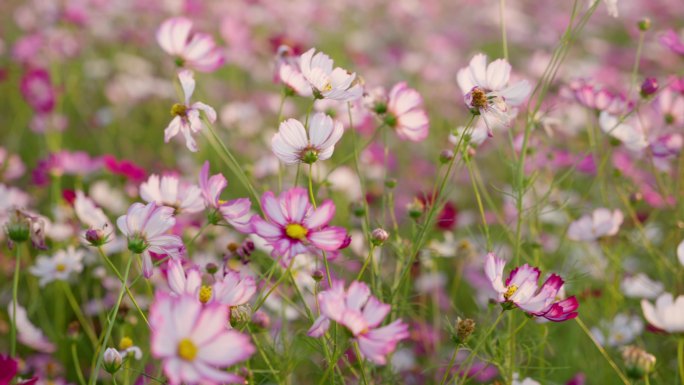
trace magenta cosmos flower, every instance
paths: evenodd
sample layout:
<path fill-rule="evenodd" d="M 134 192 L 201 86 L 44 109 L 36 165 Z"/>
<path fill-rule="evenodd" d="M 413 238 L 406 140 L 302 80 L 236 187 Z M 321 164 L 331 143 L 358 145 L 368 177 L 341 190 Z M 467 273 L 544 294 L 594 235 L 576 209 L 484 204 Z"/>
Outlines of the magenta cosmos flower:
<path fill-rule="evenodd" d="M 386 356 L 394 351 L 398 342 L 408 337 L 408 326 L 400 320 L 396 320 L 390 324 L 379 328 L 379 326 L 390 311 L 390 305 L 383 303 L 370 294 L 370 290 L 366 284 L 358 281 L 352 282 L 345 293 L 343 281 L 335 281 L 332 288 L 318 294 L 318 299 L 320 304 L 321 314 L 307 334 L 313 337 L 320 337 L 328 330 L 331 319 L 349 329 L 358 343 L 362 355 L 376 364 L 382 365 L 386 364 Z"/>
<path fill-rule="evenodd" d="M 206 160 L 199 174 L 199 185 L 206 207 L 215 211 L 209 214 L 210 221 L 216 222 L 220 219 L 213 215 L 218 211 L 222 218 L 237 230 L 243 233 L 252 233 L 252 227 L 250 223 L 251 216 L 251 203 L 249 199 L 245 198 L 239 198 L 234 200 L 226 201 L 220 199 L 221 192 L 227 187 L 227 179 L 221 174 L 216 174 L 209 177 L 209 162 Z"/>
<path fill-rule="evenodd" d="M 128 248 L 132 253 L 141 254 L 143 262 L 143 273 L 147 279 L 153 274 L 153 267 L 150 252 L 162 255 L 168 255 L 172 258 L 176 259 L 180 257 L 184 246 L 180 236 L 165 233 L 175 225 L 176 220 L 173 216 L 174 211 L 173 207 L 159 206 L 153 202 L 146 205 L 139 203 L 132 204 L 126 214 L 117 218 L 117 225 L 119 229 L 128 239 Z"/>
<path fill-rule="evenodd" d="M 256 351 L 248 336 L 228 328 L 229 310 L 227 306 L 216 303 L 204 305 L 191 296 L 172 297 L 160 292 L 155 298 L 150 310 L 151 350 L 153 356 L 162 360 L 164 372 L 171 384 L 210 384 L 245 383 L 243 378 L 222 369 L 247 359 Z"/>
<path fill-rule="evenodd" d="M 312 116 L 307 130 L 302 123 L 295 119 L 288 119 L 280 124 L 278 133 L 275 134 L 272 139 L 272 149 L 274 153 L 280 160 L 289 165 L 296 164 L 303 162 L 308 164 L 312 164 L 318 160 L 327 160 L 332 156 L 335 146 L 342 136 L 344 131 L 342 124 L 334 120 L 324 113 L 320 112 Z"/>
<path fill-rule="evenodd" d="M 517 307 L 531 315 L 545 318 L 551 321 L 559 322 L 574 318 L 578 315 L 576 311 L 578 307 L 578 302 L 574 296 L 558 301 L 558 295 L 564 283 L 563 279 L 555 274 L 551 274 L 540 288 L 538 282 L 540 275 L 540 270 L 527 264 L 518 267 L 512 270 L 508 278 L 503 283 L 503 273 L 506 262 L 502 259 L 497 258 L 493 253 L 489 253 L 486 258 L 485 267 L 485 273 L 497 295 L 495 300 L 504 305 L 504 308 L 509 308 Z"/>
<path fill-rule="evenodd" d="M 164 132 L 165 136 L 165 142 L 169 143 L 169 140 L 180 132 L 185 138 L 187 147 L 190 151 L 194 152 L 198 151 L 196 143 L 192 134 L 201 131 L 204 127 L 204 123 L 201 121 L 200 112 L 204 112 L 206 118 L 211 124 L 216 121 L 216 113 L 213 108 L 201 102 L 196 102 L 190 105 L 190 100 L 195 88 L 195 82 L 193 72 L 188 70 L 182 70 L 178 75 L 183 91 L 185 99 L 183 104 L 177 103 L 172 106 L 171 115 L 174 117 Z"/>
<path fill-rule="evenodd" d="M 224 62 L 224 58 L 219 47 L 217 47 L 213 37 L 207 34 L 201 33 L 192 33 L 192 21 L 184 17 L 175 17 L 169 19 L 162 23 L 157 32 L 156 37 L 159 45 L 170 55 L 174 57 L 178 66 L 190 68 L 204 72 L 212 72 L 221 66 Z"/>
<path fill-rule="evenodd" d="M 251 221 L 254 232 L 265 240 L 273 248 L 272 257 L 281 257 L 281 263 L 287 267 L 292 258 L 299 254 L 320 250 L 327 251 L 335 251 L 347 245 L 349 241 L 346 230 L 340 227 L 328 226 L 335 213 L 335 206 L 331 200 L 326 200 L 316 210 L 311 206 L 307 191 L 302 188 L 293 188 L 282 193 L 276 198 L 272 192 L 265 192 L 261 199 L 265 219 L 255 215 Z"/>
<path fill-rule="evenodd" d="M 390 91 L 388 99 L 385 122 L 395 130 L 400 139 L 418 142 L 423 140 L 428 136 L 429 122 L 428 117 L 423 107 L 423 100 L 420 94 L 416 90 L 409 88 L 406 82 L 402 82 L 395 85 Z"/>

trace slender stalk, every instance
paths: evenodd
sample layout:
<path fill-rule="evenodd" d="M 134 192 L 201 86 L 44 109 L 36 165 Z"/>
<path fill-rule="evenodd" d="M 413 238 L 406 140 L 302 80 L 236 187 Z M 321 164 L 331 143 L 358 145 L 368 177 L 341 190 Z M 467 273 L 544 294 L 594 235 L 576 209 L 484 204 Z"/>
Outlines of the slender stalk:
<path fill-rule="evenodd" d="M 475 357 L 484 344 L 484 343 L 488 338 L 502 319 L 505 312 L 502 310 L 493 324 L 481 338 L 464 363 L 466 366 L 465 370 L 461 371 L 462 376 L 463 374 L 462 382 L 458 383 L 465 383 L 467 380 L 467 375 L 471 368 Z M 461 375 L 457 373 L 453 380 L 456 381 Z"/>
<path fill-rule="evenodd" d="M 446 368 L 443 376 L 440 382 L 440 385 L 444 385 L 449 376 L 450 370 L 454 365 L 456 359 L 460 348 L 460 344 L 457 344 Z"/>
<path fill-rule="evenodd" d="M 684 385 L 684 338 L 680 338 L 678 344 L 678 364 L 679 374 L 682 385 Z"/>
<path fill-rule="evenodd" d="M 369 253 L 361 269 L 357 275 L 356 280 L 356 281 L 360 281 L 367 267 L 372 259 L 375 247 L 376 246 L 372 245 L 369 251 Z"/>
<path fill-rule="evenodd" d="M 15 268 L 13 280 L 12 299 L 12 320 L 10 332 L 10 355 L 15 358 L 16 354 L 16 339 L 17 331 L 16 324 L 17 302 L 18 285 L 19 281 L 20 263 L 21 254 L 19 248 L 20 250 L 20 245 L 15 243 Z"/>
<path fill-rule="evenodd" d="M 86 382 L 82 372 L 81 367 L 79 363 L 77 352 L 77 348 L 75 343 L 72 343 L 71 346 L 72 359 L 77 376 L 80 385 L 86 385 Z"/>
<path fill-rule="evenodd" d="M 101 247 L 97 247 L 98 251 L 100 255 L 114 272 L 117 277 L 122 284 L 128 296 L 136 309 L 141 316 L 145 323 L 149 326 L 148 320 L 145 314 L 137 302 L 133 294 L 130 290 L 129 286 L 131 286 L 137 281 L 137 277 L 131 284 L 132 285 L 127 285 L 123 277 L 119 271 L 116 267 L 106 255 Z"/>
<path fill-rule="evenodd" d="M 366 376 L 365 359 L 362 355 L 357 341 L 354 341 L 353 345 L 355 350 L 360 367 L 361 375 L 364 385 L 368 385 L 368 382 Z"/>
<path fill-rule="evenodd" d="M 103 339 L 96 365 L 95 364 L 95 369 L 91 374 L 91 385 L 95 385 L 97 381 L 99 371 L 102 364 L 105 348 L 106 347 L 112 332 L 116 317 L 125 292 L 126 292 L 127 283 L 133 260 L 135 259 L 135 255 L 131 255 L 127 264 L 122 281 L 123 281 L 123 286 L 119 293 L 117 300 L 108 320 L 108 326 Z"/>
<path fill-rule="evenodd" d="M 575 320 L 582 330 L 591 340 L 604 358 L 614 370 L 622 382 L 626 385 L 631 385 L 630 381 L 622 372 L 614 361 L 610 357 L 607 352 L 603 347 L 596 339 L 583 322 L 578 316 Z M 684 380 L 682 382 L 684 385 Z"/>
<path fill-rule="evenodd" d="M 64 289 L 65 294 L 70 305 L 86 334 L 90 340 L 92 344 L 93 348 L 97 348 L 98 339 L 95 333 L 90 324 L 87 320 L 80 307 L 68 283 L 66 282 L 61 282 Z"/>
<path fill-rule="evenodd" d="M 505 0 L 500 0 L 499 5 L 500 21 L 502 40 L 503 51 L 504 59 L 508 61 L 509 57 L 508 53 L 507 34 L 506 28 L 505 11 Z"/>
<path fill-rule="evenodd" d="M 254 313 L 262 306 L 265 301 L 280 284 L 288 277 L 289 273 L 294 261 L 294 258 L 292 258 L 286 270 L 276 282 L 262 298 L 258 300 L 253 310 L 253 314 Z"/>

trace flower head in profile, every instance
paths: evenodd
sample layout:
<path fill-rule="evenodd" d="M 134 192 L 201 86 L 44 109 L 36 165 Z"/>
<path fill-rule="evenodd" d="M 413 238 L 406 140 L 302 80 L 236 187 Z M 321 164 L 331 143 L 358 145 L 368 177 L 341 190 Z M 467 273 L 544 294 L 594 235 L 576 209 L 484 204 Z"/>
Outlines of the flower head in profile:
<path fill-rule="evenodd" d="M 72 273 L 79 273 L 83 270 L 83 266 L 82 262 L 84 254 L 83 250 L 76 250 L 73 246 L 69 246 L 66 250 L 57 251 L 52 257 L 43 256 L 39 256 L 35 265 L 30 268 L 30 272 L 35 276 L 39 278 L 39 284 L 41 287 L 53 281 L 58 280 L 66 281 Z"/>
<path fill-rule="evenodd" d="M 370 290 L 366 284 L 358 281 L 353 282 L 345 292 L 344 282 L 336 281 L 331 289 L 319 293 L 318 298 L 320 305 L 321 315 L 307 333 L 314 337 L 321 337 L 329 327 L 330 319 L 348 328 L 358 343 L 360 351 L 364 357 L 377 364 L 382 365 L 386 364 L 386 356 L 394 351 L 398 342 L 408 337 L 408 326 L 399 319 L 385 326 L 379 327 L 390 310 L 390 305 L 383 303 L 370 294 Z"/>
<path fill-rule="evenodd" d="M 275 73 L 274 80 L 283 84 L 288 95 L 297 95 L 305 97 L 310 97 L 312 94 L 312 88 L 301 72 L 299 64 L 299 57 L 293 55 L 293 49 L 286 45 L 281 45 L 278 49 L 275 62 Z"/>
<path fill-rule="evenodd" d="M 216 46 L 213 36 L 203 33 L 192 32 L 192 21 L 184 17 L 174 17 L 164 21 L 157 31 L 156 36 L 157 41 L 164 51 L 175 58 L 176 64 L 180 67 L 190 68 L 204 72 L 212 72 L 221 66 L 224 62 L 224 58 L 220 48 Z"/>
<path fill-rule="evenodd" d="M 146 202 L 150 203 L 154 202 L 158 205 L 173 207 L 177 213 L 195 213 L 204 210 L 204 202 L 202 199 L 200 188 L 194 185 L 183 183 L 177 176 L 169 175 L 160 176 L 152 174 L 147 181 L 141 184 L 140 189 L 140 196 Z"/>
<path fill-rule="evenodd" d="M 32 324 L 28 317 L 27 310 L 18 303 L 10 302 L 8 305 L 8 311 L 9 319 L 11 320 L 16 318 L 17 340 L 23 344 L 35 350 L 45 353 L 52 353 L 56 351 L 56 346 L 50 341 L 47 338 L 39 328 Z M 15 318 L 14 311 L 15 306 L 16 308 L 16 316 Z"/>
<path fill-rule="evenodd" d="M 356 79 L 356 73 L 350 73 L 339 67 L 333 68 L 333 60 L 327 55 L 312 48 L 300 56 L 300 71 L 311 87 L 314 97 L 321 99 L 328 99 L 347 102 L 352 101 L 361 97 L 363 91 L 361 85 L 353 83 Z"/>
<path fill-rule="evenodd" d="M 570 224 L 567 234 L 569 239 L 577 241 L 593 241 L 602 237 L 613 236 L 617 233 L 623 221 L 624 217 L 621 211 L 616 209 L 612 211 L 605 208 L 600 208 L 593 211 L 593 213 L 585 215 Z"/>
<path fill-rule="evenodd" d="M 285 266 L 289 265 L 290 260 L 299 254 L 320 251 L 335 251 L 348 245 L 349 240 L 346 229 L 328 225 L 335 213 L 334 203 L 330 200 L 325 201 L 315 210 L 310 203 L 307 191 L 301 188 L 293 188 L 282 193 L 277 197 L 271 192 L 265 192 L 260 200 L 264 211 L 265 219 L 255 215 L 251 220 L 254 232 L 265 240 L 273 248 L 272 257 L 281 257 L 281 263 Z"/>
<path fill-rule="evenodd" d="M 371 104 L 371 108 L 379 115 L 383 117 L 384 122 L 390 127 L 395 130 L 400 139 L 418 142 L 423 140 L 427 137 L 429 128 L 429 122 L 428 117 L 423 106 L 423 100 L 420 94 L 416 90 L 409 88 L 406 82 L 400 82 L 393 87 L 386 98 L 377 91 L 373 94 L 369 94 L 366 98 L 366 102 Z"/>
<path fill-rule="evenodd" d="M 485 265 L 485 273 L 496 293 L 496 301 L 500 303 L 506 308 L 518 307 L 531 316 L 542 317 L 555 322 L 560 322 L 574 318 L 578 315 L 576 311 L 579 304 L 574 296 L 561 300 L 557 299 L 564 283 L 562 277 L 552 273 L 540 287 L 539 284 L 540 270 L 526 264 L 513 269 L 505 281 L 503 279 L 505 260 L 497 258 L 493 253 L 489 253 L 486 258 Z"/>
<path fill-rule="evenodd" d="M 245 197 L 227 201 L 220 199 L 221 192 L 227 187 L 227 179 L 221 174 L 209 175 L 210 163 L 206 161 L 201 170 L 199 176 L 199 184 L 202 197 L 207 208 L 211 210 L 215 210 L 214 213 L 218 212 L 223 219 L 237 230 L 243 233 L 252 233 L 252 228 L 250 222 L 252 216 L 251 211 L 251 201 Z M 211 212 L 209 221 L 219 221 Z"/>
<path fill-rule="evenodd" d="M 516 113 L 510 108 L 522 104 L 531 91 L 529 83 L 525 80 L 509 85 L 511 66 L 505 59 L 498 59 L 488 64 L 486 54 L 477 54 L 471 60 L 468 67 L 459 70 L 457 77 L 459 86 L 464 95 L 465 103 L 472 112 L 481 115 L 490 131 L 502 127 L 508 126 Z"/>
<path fill-rule="evenodd" d="M 89 230 L 102 231 L 103 240 L 106 241 L 113 235 L 114 230 L 111 222 L 101 208 L 97 207 L 93 200 L 86 196 L 81 190 L 76 191 L 76 196 L 73 204 L 75 213 L 80 222 Z"/>
<path fill-rule="evenodd" d="M 654 304 L 645 299 L 641 300 L 641 305 L 645 318 L 649 324 L 658 329 L 670 333 L 684 333 L 684 317 L 681 316 L 684 314 L 684 295 L 680 295 L 675 300 L 673 295 L 669 293 L 664 293 L 657 298 Z"/>
<path fill-rule="evenodd" d="M 180 133 L 184 136 L 187 148 L 195 153 L 198 149 L 194 138 L 192 134 L 197 133 L 204 128 L 204 124 L 201 119 L 200 113 L 203 112 L 206 118 L 210 123 L 215 123 L 217 116 L 215 110 L 211 107 L 201 102 L 189 103 L 195 88 L 195 82 L 193 73 L 189 70 L 183 70 L 178 75 L 183 91 L 185 99 L 183 103 L 177 103 L 172 106 L 171 113 L 173 119 L 164 131 L 165 136 L 164 140 L 168 143 L 170 139 Z"/>
<path fill-rule="evenodd" d="M 167 255 L 175 259 L 180 257 L 184 246 L 180 237 L 172 234 L 166 234 L 175 224 L 176 220 L 173 216 L 174 209 L 170 207 L 160 206 L 155 203 L 144 205 L 140 203 L 134 203 L 128 210 L 126 215 L 120 216 L 117 220 L 118 229 L 128 238 L 128 247 L 131 252 L 141 255 L 143 262 L 143 274 L 148 278 L 153 274 L 153 267 L 150 252 L 161 255 Z"/>
<path fill-rule="evenodd" d="M 319 160 L 328 160 L 332 155 L 336 144 L 340 139 L 344 131 L 342 124 L 334 120 L 324 113 L 320 112 L 313 115 L 309 123 L 308 132 L 302 123 L 295 119 L 289 119 L 281 123 L 278 132 L 274 136 L 272 140 L 272 149 L 276 156 L 282 161 L 287 164 L 296 164 L 301 162 L 311 164 Z"/>
<path fill-rule="evenodd" d="M 228 307 L 217 303 L 203 305 L 193 297 L 185 295 L 176 298 L 160 292 L 156 296 L 150 311 L 151 343 L 151 351 L 154 358 L 161 359 L 164 372 L 172 385 L 184 384 L 211 384 L 244 383 L 244 378 L 228 372 L 224 368 L 234 365 L 247 359 L 254 353 L 255 349 L 247 335 L 228 328 L 229 311 Z"/>

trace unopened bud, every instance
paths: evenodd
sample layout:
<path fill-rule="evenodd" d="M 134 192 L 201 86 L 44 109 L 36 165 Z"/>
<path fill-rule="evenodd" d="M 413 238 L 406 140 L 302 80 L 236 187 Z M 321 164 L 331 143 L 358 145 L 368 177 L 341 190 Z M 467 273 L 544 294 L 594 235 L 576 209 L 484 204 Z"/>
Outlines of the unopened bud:
<path fill-rule="evenodd" d="M 357 203 L 353 203 L 351 207 L 351 211 L 355 217 L 362 217 L 366 214 L 366 210 L 363 204 Z"/>
<path fill-rule="evenodd" d="M 392 189 L 396 187 L 397 185 L 397 180 L 394 178 L 389 178 L 385 180 L 385 186 L 388 188 Z"/>
<path fill-rule="evenodd" d="M 414 219 L 418 219 L 422 214 L 424 210 L 424 205 L 420 200 L 416 199 L 414 201 L 407 206 L 409 216 Z"/>
<path fill-rule="evenodd" d="M 627 375 L 634 379 L 640 379 L 652 372 L 655 366 L 656 360 L 655 356 L 638 347 L 629 345 L 623 348 L 622 351 L 622 356 L 625 363 Z"/>
<path fill-rule="evenodd" d="M 271 324 L 271 322 L 270 318 L 267 313 L 260 311 L 258 311 L 252 315 L 252 322 L 257 328 L 262 329 L 269 329 Z"/>
<path fill-rule="evenodd" d="M 211 262 L 206 264 L 205 268 L 208 273 L 213 275 L 214 274 L 218 271 L 218 267 L 215 263 Z"/>
<path fill-rule="evenodd" d="M 638 22 L 638 27 L 640 31 L 647 31 L 650 29 L 651 25 L 651 20 L 648 18 L 644 18 Z"/>
<path fill-rule="evenodd" d="M 233 328 L 239 328 L 246 324 L 246 323 L 250 321 L 251 317 L 252 310 L 250 304 L 243 304 L 245 305 L 234 306 L 230 308 L 230 323 Z"/>
<path fill-rule="evenodd" d="M 470 336 L 471 336 L 475 329 L 476 324 L 474 320 L 470 319 L 461 319 L 460 316 L 457 320 L 456 331 L 456 335 L 459 343 L 465 343 Z"/>
<path fill-rule="evenodd" d="M 451 150 L 443 150 L 440 154 L 439 159 L 442 164 L 445 164 L 451 161 L 454 157 L 454 152 Z"/>
<path fill-rule="evenodd" d="M 31 225 L 29 220 L 19 211 L 17 210 L 14 216 L 9 222 L 6 227 L 6 232 L 10 240 L 15 243 L 22 243 L 28 241 L 30 238 L 30 230 Z"/>
<path fill-rule="evenodd" d="M 381 246 L 389 237 L 389 236 L 388 232 L 381 228 L 377 228 L 372 231 L 371 236 L 371 240 L 374 246 Z"/>
<path fill-rule="evenodd" d="M 316 282 L 320 282 L 324 277 L 324 273 L 319 269 L 317 269 L 312 272 L 312 277 Z"/>
<path fill-rule="evenodd" d="M 123 360 L 120 354 L 116 349 L 112 348 L 107 348 L 104 353 L 103 358 L 103 364 L 104 368 L 108 373 L 113 374 L 117 372 L 121 368 Z"/>
<path fill-rule="evenodd" d="M 644 80 L 644 81 L 641 86 L 640 93 L 643 98 L 646 98 L 654 94 L 658 91 L 659 85 L 657 79 L 653 77 L 649 77 Z"/>
<path fill-rule="evenodd" d="M 86 230 L 85 237 L 86 241 L 93 246 L 98 247 L 104 245 L 107 241 L 107 237 L 103 230 L 99 229 L 91 229 Z"/>

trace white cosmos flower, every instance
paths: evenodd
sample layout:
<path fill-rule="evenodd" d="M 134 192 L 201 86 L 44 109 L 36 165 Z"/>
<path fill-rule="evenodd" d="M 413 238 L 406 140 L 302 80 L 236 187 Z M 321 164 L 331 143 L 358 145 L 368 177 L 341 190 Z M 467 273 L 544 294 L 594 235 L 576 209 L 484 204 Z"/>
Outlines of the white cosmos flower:
<path fill-rule="evenodd" d="M 363 92 L 362 87 L 358 84 L 353 84 L 356 77 L 356 73 L 350 73 L 339 67 L 333 68 L 333 60 L 327 55 L 312 48 L 300 56 L 300 69 L 303 76 L 309 83 L 315 96 L 321 99 L 329 99 L 341 101 L 351 101 L 360 98 Z"/>
<path fill-rule="evenodd" d="M 77 217 L 81 223 L 90 229 L 98 229 L 104 231 L 105 235 L 109 236 L 113 231 L 113 227 L 111 222 L 102 210 L 96 206 L 94 202 L 81 191 L 76 191 L 76 197 L 74 201 L 74 210 Z"/>
<path fill-rule="evenodd" d="M 684 302 L 684 295 L 679 295 L 676 301 L 671 293 L 664 293 L 655 301 L 655 306 L 645 299 L 641 301 L 641 304 L 644 316 L 649 323 L 657 328 L 670 333 L 680 333 L 684 332 Z"/>
<path fill-rule="evenodd" d="M 510 108 L 522 104 L 531 91 L 531 85 L 524 79 L 509 86 L 511 66 L 505 59 L 498 59 L 488 64 L 486 54 L 477 54 L 471 60 L 468 67 L 462 68 L 457 75 L 457 80 L 463 94 L 466 105 L 472 110 L 477 111 L 483 118 L 490 131 L 508 125 L 515 115 L 515 111 Z"/>
<path fill-rule="evenodd" d="M 286 86 L 299 96 L 308 97 L 312 95 L 312 87 L 300 71 L 295 67 L 289 64 L 285 63 L 280 65 L 278 73 L 280 80 Z"/>
<path fill-rule="evenodd" d="M 628 150 L 636 152 L 639 152 L 646 148 L 649 144 L 645 134 L 639 123 L 635 120 L 624 122 L 617 116 L 613 115 L 606 111 L 603 111 L 599 116 L 599 124 L 603 132 L 621 141 Z"/>
<path fill-rule="evenodd" d="M 570 224 L 567 234 L 568 238 L 575 241 L 592 241 L 605 236 L 613 236 L 617 233 L 623 221 L 624 217 L 621 211 L 616 209 L 612 211 L 605 208 L 600 208 L 595 210 L 592 214 L 587 214 Z"/>
<path fill-rule="evenodd" d="M 43 256 L 39 256 L 35 265 L 28 269 L 33 275 L 39 278 L 39 284 L 41 287 L 55 280 L 68 280 L 70 273 L 80 273 L 83 268 L 82 262 L 84 254 L 83 250 L 76 250 L 72 245 L 66 250 L 61 250 L 57 252 L 51 257 Z"/>
<path fill-rule="evenodd" d="M 592 334 L 593 334 L 602 346 L 610 346 L 612 347 L 625 345 L 630 343 L 641 334 L 644 328 L 644 324 L 640 317 L 623 313 L 616 315 L 612 322 L 601 322 L 601 327 L 595 327 L 591 329 Z"/>
<path fill-rule="evenodd" d="M 161 206 L 167 206 L 175 208 L 177 212 L 194 213 L 204 210 L 204 202 L 202 197 L 200 188 L 197 186 L 181 182 L 177 176 L 165 175 L 160 177 L 156 174 L 152 174 L 147 181 L 141 184 L 140 189 L 140 196 L 144 201 L 149 203 L 153 202 Z"/>
<path fill-rule="evenodd" d="M 679 261 L 684 267 L 684 241 L 683 241 L 679 243 L 677 247 L 676 252 Z"/>
<path fill-rule="evenodd" d="M 333 120 L 332 118 L 323 113 L 317 113 L 311 117 L 309 124 L 308 133 L 303 124 L 295 119 L 289 119 L 281 123 L 278 132 L 274 136 L 272 140 L 272 149 L 276 156 L 282 161 L 287 164 L 296 164 L 302 162 L 310 164 L 318 160 L 324 160 L 328 159 L 332 156 L 335 145 L 341 137 L 344 131 L 341 123 Z"/>
<path fill-rule="evenodd" d="M 621 289 L 624 295 L 629 298 L 638 298 L 655 299 L 664 291 L 664 285 L 660 282 L 652 280 L 644 273 L 640 273 L 635 275 L 626 277 L 621 281 Z"/>

